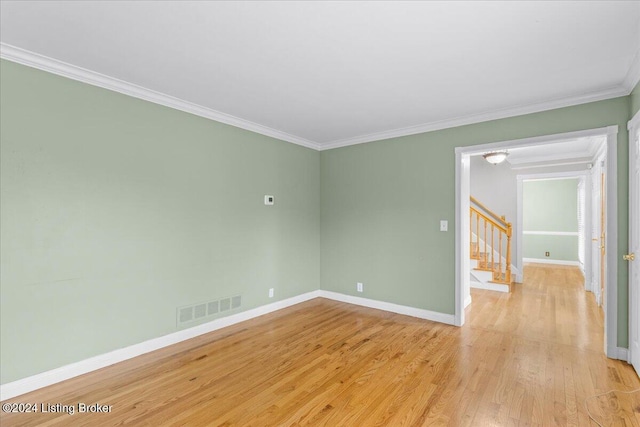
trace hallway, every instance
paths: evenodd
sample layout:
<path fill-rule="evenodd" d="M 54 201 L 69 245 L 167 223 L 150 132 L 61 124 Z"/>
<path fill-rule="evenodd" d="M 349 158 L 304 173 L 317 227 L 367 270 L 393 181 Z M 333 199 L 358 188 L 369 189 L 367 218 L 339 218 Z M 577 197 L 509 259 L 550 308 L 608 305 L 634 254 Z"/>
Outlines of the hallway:
<path fill-rule="evenodd" d="M 488 424 L 498 421 L 499 425 L 582 425 L 598 425 L 590 421 L 585 409 L 585 398 L 614 389 L 628 391 L 640 387 L 640 382 L 631 366 L 624 362 L 606 359 L 603 348 L 603 312 L 596 304 L 593 294 L 584 291 L 582 275 L 577 267 L 537 264 L 525 265 L 523 284 L 514 286 L 510 294 L 472 289 L 473 302 L 467 310 L 467 323 L 463 329 L 463 336 L 469 335 L 470 340 L 489 343 L 485 362 L 494 375 L 481 378 L 482 399 L 478 406 L 485 409 L 486 417 L 479 409 L 473 423 L 484 422 Z M 598 404 L 619 404 L 621 408 L 613 417 L 610 412 L 603 425 L 613 425 L 614 417 L 624 418 L 627 423 L 615 425 L 640 425 L 640 417 L 637 410 L 624 411 L 625 407 L 638 407 L 640 396 L 636 395 L 617 394 L 620 402 L 603 398 L 589 401 L 589 410 L 597 416 Z M 600 421 L 606 416 L 602 411 Z"/>

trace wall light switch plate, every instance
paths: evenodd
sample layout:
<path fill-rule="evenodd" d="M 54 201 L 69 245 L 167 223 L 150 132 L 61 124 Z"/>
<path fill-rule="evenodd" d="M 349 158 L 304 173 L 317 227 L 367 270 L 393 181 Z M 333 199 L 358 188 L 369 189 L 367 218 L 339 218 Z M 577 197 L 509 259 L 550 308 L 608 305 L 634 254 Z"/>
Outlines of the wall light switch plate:
<path fill-rule="evenodd" d="M 448 231 L 448 221 L 446 220 L 441 220 L 440 223 L 440 231 Z"/>
<path fill-rule="evenodd" d="M 265 195 L 264 198 L 264 204 L 267 205 L 274 205 L 274 196 L 270 195 Z"/>
<path fill-rule="evenodd" d="M 274 288 L 270 288 L 269 291 L 269 298 L 273 298 L 274 296 Z"/>

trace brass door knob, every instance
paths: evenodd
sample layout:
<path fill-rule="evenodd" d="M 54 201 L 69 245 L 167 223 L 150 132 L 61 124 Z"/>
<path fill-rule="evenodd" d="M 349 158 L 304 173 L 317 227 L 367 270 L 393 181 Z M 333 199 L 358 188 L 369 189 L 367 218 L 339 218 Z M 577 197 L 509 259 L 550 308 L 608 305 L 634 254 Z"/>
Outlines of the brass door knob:
<path fill-rule="evenodd" d="M 635 259 L 635 253 L 633 253 L 629 254 L 623 255 L 623 260 L 628 261 L 634 261 Z"/>

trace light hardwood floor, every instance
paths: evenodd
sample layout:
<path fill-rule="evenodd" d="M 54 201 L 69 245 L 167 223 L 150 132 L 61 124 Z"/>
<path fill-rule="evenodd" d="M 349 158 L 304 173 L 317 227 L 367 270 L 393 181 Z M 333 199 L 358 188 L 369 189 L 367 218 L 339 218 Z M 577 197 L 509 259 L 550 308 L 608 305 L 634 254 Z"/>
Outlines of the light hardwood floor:
<path fill-rule="evenodd" d="M 532 265 L 525 268 L 525 282 L 509 294 L 473 290 L 473 303 L 467 310 L 468 324 L 460 328 L 322 299 L 317 299 L 237 325 L 16 398 L 11 401 L 75 405 L 79 402 L 112 405 L 110 414 L 1 414 L 1 426 L 44 425 L 137 425 L 288 426 L 315 425 L 338 426 L 470 426 L 553 425 L 594 426 L 585 409 L 586 398 L 613 389 L 629 391 L 640 387 L 639 379 L 627 363 L 607 359 L 603 353 L 603 320 L 591 294 L 583 292 L 580 274 L 576 269 Z M 638 395 L 622 395 L 620 405 L 607 398 L 592 399 L 590 403 L 604 425 L 640 425 Z"/>

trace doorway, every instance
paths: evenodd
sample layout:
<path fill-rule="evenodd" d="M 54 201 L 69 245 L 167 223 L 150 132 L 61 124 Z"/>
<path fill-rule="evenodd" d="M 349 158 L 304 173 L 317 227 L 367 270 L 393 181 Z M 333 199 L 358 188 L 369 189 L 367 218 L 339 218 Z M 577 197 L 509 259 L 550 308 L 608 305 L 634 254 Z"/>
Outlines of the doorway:
<path fill-rule="evenodd" d="M 524 262 L 529 262 L 578 266 L 585 278 L 585 290 L 591 291 L 591 274 L 592 270 L 591 245 L 586 245 L 585 241 L 591 241 L 592 207 L 595 202 L 592 198 L 600 195 L 585 190 L 590 187 L 591 175 L 588 171 L 578 171 L 517 175 L 517 211 L 516 232 L 519 257 L 516 261 L 518 270 L 523 272 Z M 532 193 L 527 197 L 527 192 Z"/>
<path fill-rule="evenodd" d="M 470 223 L 468 214 L 470 207 L 470 157 L 492 151 L 521 147 L 541 146 L 580 138 L 601 136 L 606 139 L 606 173 L 613 178 L 617 176 L 616 154 L 617 146 L 617 125 L 603 128 L 515 140 L 490 143 L 464 147 L 457 147 L 455 151 L 456 157 L 456 242 L 455 324 L 461 326 L 465 321 L 464 306 L 470 291 L 469 268 L 470 242 L 469 237 Z M 604 342 L 605 354 L 611 358 L 618 358 L 617 341 L 617 264 L 616 260 L 617 246 L 617 179 L 605 180 L 605 190 L 609 197 L 605 200 L 606 228 L 607 239 L 604 243 L 605 248 L 604 264 L 606 268 L 604 305 L 605 321 L 605 337 Z"/>

